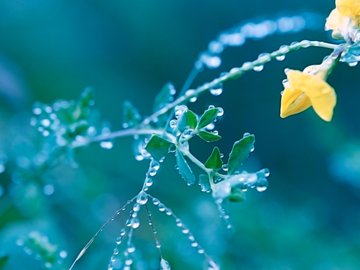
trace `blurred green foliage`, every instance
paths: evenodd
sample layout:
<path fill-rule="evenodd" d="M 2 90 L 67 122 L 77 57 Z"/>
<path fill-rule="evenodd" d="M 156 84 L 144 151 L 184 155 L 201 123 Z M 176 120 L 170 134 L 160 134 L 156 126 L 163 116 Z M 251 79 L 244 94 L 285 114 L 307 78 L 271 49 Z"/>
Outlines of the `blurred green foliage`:
<path fill-rule="evenodd" d="M 332 1 L 272 1 L 256 0 L 251 2 L 234 0 L 218 1 L 83 1 L 5 0 L 0 2 L 0 190 L 0 269 L 41 269 L 44 264 L 40 257 L 29 256 L 17 241 L 32 235 L 47 236 L 51 249 L 68 252 L 63 264 L 66 270 L 80 250 L 103 223 L 141 188 L 147 165 L 136 161 L 133 157 L 130 139 L 118 140 L 111 152 L 94 145 L 75 151 L 76 164 L 63 160 L 51 171 L 31 166 L 46 158 L 40 136 L 29 126 L 33 102 L 50 103 L 57 99 L 76 99 L 86 86 L 95 88 L 97 107 L 103 118 L 112 123 L 114 129 L 120 129 L 123 100 L 129 100 L 139 109 L 141 115 L 150 114 L 154 97 L 169 79 L 180 89 L 197 56 L 219 32 L 251 18 L 276 14 L 280 12 L 295 14 L 303 10 L 315 11 L 326 16 L 333 7 Z M 211 104 L 222 106 L 226 112 L 218 127 L 223 137 L 220 148 L 230 150 L 233 142 L 246 131 L 257 135 L 256 156 L 251 157 L 248 166 L 257 169 L 263 164 L 271 169 L 270 187 L 266 193 L 250 193 L 245 203 L 228 205 L 235 231 L 227 231 L 219 218 L 213 200 L 195 188 L 188 188 L 176 173 L 173 158 L 164 164 L 155 181 L 153 192 L 183 218 L 206 250 L 227 269 L 358 269 L 360 264 L 360 217 L 358 213 L 360 173 L 360 123 L 357 119 L 360 95 L 357 77 L 358 69 L 340 65 L 329 78 L 337 92 L 339 101 L 331 124 L 321 122 L 313 113 L 309 112 L 283 120 L 278 117 L 284 67 L 300 69 L 311 63 L 320 62 L 325 54 L 321 49 L 309 49 L 289 55 L 284 62 L 272 62 L 260 73 L 250 73 L 239 80 L 227 83 L 223 94 L 217 98 L 206 94 L 190 107 L 198 114 Z M 154 212 L 154 219 L 166 257 L 174 269 L 202 269 L 201 260 L 180 232 L 175 231 L 173 221 Z M 328 40 L 330 35 L 320 30 L 267 38 L 261 41 L 250 41 L 240 49 L 230 49 L 224 54 L 222 71 L 257 57 L 260 52 L 276 50 L 280 45 L 303 39 Z M 115 240 L 126 217 L 120 215 L 100 236 L 74 269 L 105 269 L 112 252 Z M 150 230 L 144 226 L 136 234 L 135 240 L 142 248 L 138 256 L 157 267 L 158 263 Z M 208 145 L 200 144 L 195 146 L 200 159 L 205 162 L 213 149 Z M 220 72 L 209 71 L 204 73 L 195 84 L 208 80 Z"/>

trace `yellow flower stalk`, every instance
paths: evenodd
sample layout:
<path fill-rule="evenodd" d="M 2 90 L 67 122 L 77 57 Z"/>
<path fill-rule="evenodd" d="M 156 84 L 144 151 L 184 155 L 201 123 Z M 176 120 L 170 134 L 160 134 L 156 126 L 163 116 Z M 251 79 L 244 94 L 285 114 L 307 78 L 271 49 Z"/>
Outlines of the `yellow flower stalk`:
<path fill-rule="evenodd" d="M 325 72 L 309 73 L 309 68 L 302 72 L 295 70 L 290 70 L 286 72 L 287 76 L 287 81 L 284 86 L 286 86 L 282 94 L 281 103 L 280 116 L 283 118 L 302 112 L 312 106 L 319 117 L 326 121 L 331 121 L 333 115 L 333 111 L 336 104 L 336 94 L 334 90 L 325 80 L 326 72 Z"/>
<path fill-rule="evenodd" d="M 336 0 L 336 8 L 332 10 L 327 19 L 325 26 L 325 30 L 332 30 L 332 37 L 339 39 L 349 39 L 353 40 L 355 38 L 356 34 L 359 30 L 360 24 L 360 0 Z"/>

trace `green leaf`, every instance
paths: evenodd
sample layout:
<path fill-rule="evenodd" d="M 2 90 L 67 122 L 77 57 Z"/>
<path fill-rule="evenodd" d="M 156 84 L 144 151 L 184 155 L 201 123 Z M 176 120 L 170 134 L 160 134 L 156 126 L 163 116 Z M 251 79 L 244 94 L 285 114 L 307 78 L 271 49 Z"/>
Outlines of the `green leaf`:
<path fill-rule="evenodd" d="M 245 199 L 245 192 L 244 192 L 240 189 L 236 188 L 232 188 L 231 193 L 228 197 L 227 197 L 230 202 L 243 202 Z"/>
<path fill-rule="evenodd" d="M 167 104 L 173 100 L 173 96 L 175 93 L 175 89 L 172 83 L 167 83 L 161 90 L 155 98 L 154 104 L 153 107 L 153 111 L 155 112 L 167 105 Z"/>
<path fill-rule="evenodd" d="M 235 172 L 241 167 L 243 162 L 247 159 L 251 151 L 254 149 L 255 137 L 255 136 L 250 134 L 248 135 L 243 135 L 245 136 L 241 139 L 235 142 L 230 153 L 228 161 L 228 174 L 231 175 Z"/>
<path fill-rule="evenodd" d="M 5 267 L 9 258 L 9 256 L 5 255 L 4 256 L 0 256 L 0 270 L 6 269 L 5 268 Z"/>
<path fill-rule="evenodd" d="M 213 122 L 216 118 L 218 113 L 218 108 L 210 108 L 212 109 L 207 109 L 200 118 L 197 129 L 198 128 L 199 129 L 206 127 L 209 124 Z"/>
<path fill-rule="evenodd" d="M 195 183 L 196 179 L 190 167 L 186 161 L 183 155 L 180 151 L 177 150 L 176 153 L 176 160 L 179 172 L 183 179 L 185 180 L 188 185 L 192 185 Z"/>
<path fill-rule="evenodd" d="M 141 119 L 141 117 L 137 109 L 133 106 L 131 102 L 127 101 L 125 101 L 123 107 L 123 127 L 126 128 L 134 126 L 139 123 L 140 123 Z"/>
<path fill-rule="evenodd" d="M 94 97 L 94 93 L 92 89 L 90 88 L 86 88 L 82 93 L 80 99 L 73 105 L 74 107 L 72 114 L 70 114 L 71 120 L 76 121 L 86 118 L 90 111 L 91 107 L 95 104 Z"/>
<path fill-rule="evenodd" d="M 145 147 L 146 151 L 150 153 L 152 157 L 156 160 L 159 160 L 163 158 L 169 151 L 169 149 L 172 144 L 172 143 L 162 138 L 157 135 L 153 135 Z"/>
<path fill-rule="evenodd" d="M 90 88 L 86 88 L 83 92 L 78 103 L 78 106 L 81 108 L 87 108 L 94 105 L 94 93 L 92 89 Z"/>
<path fill-rule="evenodd" d="M 221 155 L 220 151 L 218 147 L 214 147 L 214 148 L 211 154 L 208 159 L 205 163 L 204 166 L 207 168 L 217 170 L 221 168 L 223 164 L 223 163 L 221 159 Z"/>
<path fill-rule="evenodd" d="M 199 133 L 197 135 L 202 139 L 207 142 L 212 142 L 217 141 L 221 139 L 221 136 L 213 133 L 212 132 L 204 131 L 199 131 Z"/>
<path fill-rule="evenodd" d="M 196 114 L 190 110 L 187 110 L 187 111 L 183 113 L 178 123 L 178 130 L 182 132 L 183 131 L 187 128 L 194 129 L 196 128 L 198 122 L 198 118 Z"/>

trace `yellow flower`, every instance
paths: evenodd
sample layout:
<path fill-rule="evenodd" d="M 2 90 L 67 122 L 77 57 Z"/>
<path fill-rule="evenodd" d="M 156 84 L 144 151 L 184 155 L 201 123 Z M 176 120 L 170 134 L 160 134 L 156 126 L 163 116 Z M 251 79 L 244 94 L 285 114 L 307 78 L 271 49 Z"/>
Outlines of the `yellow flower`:
<path fill-rule="evenodd" d="M 333 30 L 332 36 L 335 38 L 340 39 L 340 38 L 349 39 L 349 38 L 353 40 L 355 38 L 360 26 L 360 0 L 336 0 L 336 8 L 332 10 L 328 17 L 326 21 L 325 28 L 327 30 Z"/>
<path fill-rule="evenodd" d="M 280 116 L 283 118 L 302 112 L 312 106 L 319 117 L 326 121 L 331 121 L 333 114 L 333 110 L 336 104 L 336 94 L 333 88 L 325 82 L 326 72 L 325 73 L 318 69 L 316 73 L 310 73 L 308 68 L 302 72 L 295 70 L 291 70 L 287 71 L 287 83 L 284 84 L 285 88 L 282 94 Z M 313 66 L 311 71 L 311 72 L 315 71 Z"/>
<path fill-rule="evenodd" d="M 336 0 L 336 8 L 341 15 L 344 16 L 350 17 L 357 26 L 359 26 L 360 24 L 360 0 Z"/>

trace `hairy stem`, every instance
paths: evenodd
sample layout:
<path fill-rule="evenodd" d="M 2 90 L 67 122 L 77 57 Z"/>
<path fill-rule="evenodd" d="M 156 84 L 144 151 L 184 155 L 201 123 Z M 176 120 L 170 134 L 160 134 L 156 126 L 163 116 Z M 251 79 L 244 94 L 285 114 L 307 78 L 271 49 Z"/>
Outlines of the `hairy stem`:
<path fill-rule="evenodd" d="M 204 84 L 195 89 L 192 93 L 186 94 L 186 93 L 156 112 L 155 112 L 144 120 L 142 124 L 148 124 L 157 119 L 161 115 L 167 112 L 172 109 L 176 106 L 188 102 L 192 98 L 198 96 L 204 92 L 221 84 L 229 80 L 238 78 L 248 71 L 253 70 L 254 67 L 263 65 L 273 60 L 277 57 L 285 55 L 290 52 L 296 51 L 300 49 L 311 47 L 319 47 L 334 50 L 338 47 L 338 45 L 324 42 L 316 41 L 302 41 L 291 44 L 285 47 L 283 46 L 279 49 L 268 54 L 267 57 L 260 57 L 255 60 L 251 62 L 244 63 L 240 68 L 233 68 L 227 73 L 217 78 L 210 82 Z"/>
<path fill-rule="evenodd" d="M 116 138 L 126 137 L 130 136 L 141 135 L 157 135 L 164 136 L 172 142 L 174 143 L 176 142 L 176 138 L 171 134 L 161 129 L 157 129 L 145 128 L 144 129 L 140 128 L 133 128 L 129 129 L 125 129 L 112 132 L 107 134 L 103 134 L 87 139 L 77 142 L 72 143 L 72 148 L 76 148 L 80 147 L 85 146 L 91 143 L 112 140 Z"/>

